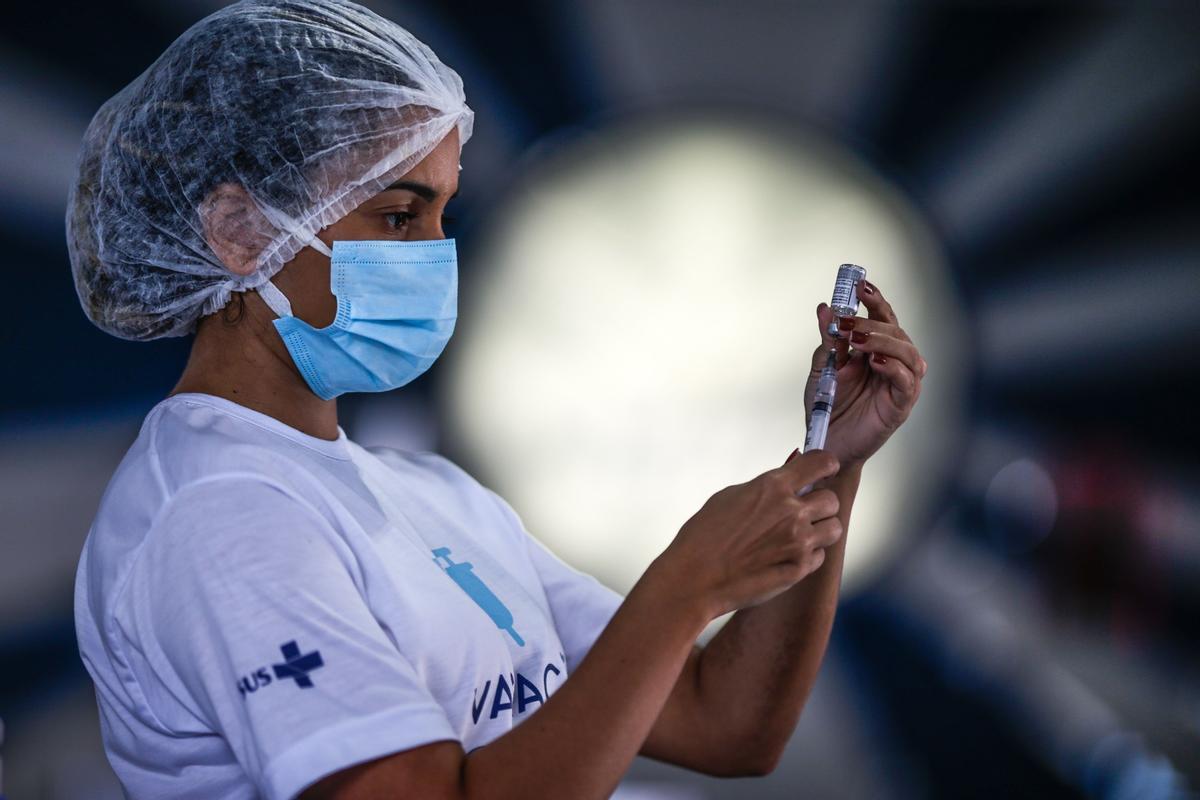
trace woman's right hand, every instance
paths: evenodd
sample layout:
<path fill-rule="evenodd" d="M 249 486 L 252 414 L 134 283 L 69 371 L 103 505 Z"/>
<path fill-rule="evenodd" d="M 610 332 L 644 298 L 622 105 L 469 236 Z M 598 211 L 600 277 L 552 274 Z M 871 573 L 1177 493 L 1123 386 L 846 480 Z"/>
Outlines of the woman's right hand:
<path fill-rule="evenodd" d="M 786 590 L 821 566 L 825 549 L 835 543 L 844 531 L 837 515 L 840 504 L 835 493 L 827 489 L 816 489 L 803 496 L 795 496 L 796 490 L 837 473 L 840 465 L 833 454 L 817 450 L 794 456 L 782 466 L 768 471 L 744 483 L 730 486 L 718 491 L 684 524 L 669 547 L 657 558 L 652 568 L 673 585 L 673 595 L 686 594 L 713 618 L 736 609 L 761 604 Z"/>

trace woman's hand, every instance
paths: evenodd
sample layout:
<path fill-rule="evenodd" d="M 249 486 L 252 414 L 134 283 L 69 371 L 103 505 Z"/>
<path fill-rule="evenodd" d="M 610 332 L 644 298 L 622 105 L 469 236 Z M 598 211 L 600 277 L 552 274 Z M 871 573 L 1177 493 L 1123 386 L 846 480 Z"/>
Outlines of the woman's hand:
<path fill-rule="evenodd" d="M 858 286 L 858 297 L 868 311 L 868 317 L 843 318 L 839 338 L 829 336 L 827 329 L 834 316 L 831 306 L 823 302 L 816 308 L 822 342 L 813 355 L 812 366 L 805 391 L 806 420 L 811 426 L 811 411 L 818 380 L 831 347 L 838 351 L 838 382 L 825 448 L 836 457 L 844 469 L 860 466 L 879 449 L 907 418 L 920 395 L 921 381 L 927 370 L 927 365 L 910 338 L 900 326 L 891 306 L 874 286 L 864 279 Z"/>
<path fill-rule="evenodd" d="M 839 463 L 827 452 L 812 452 L 791 458 L 783 466 L 768 471 L 744 483 L 726 487 L 712 496 L 682 527 L 671 544 L 656 560 L 646 576 L 658 575 L 672 597 L 684 597 L 707 612 L 708 620 L 736 609 L 760 604 L 791 587 L 823 564 L 826 548 L 834 544 L 843 533 L 837 494 L 827 489 L 817 489 L 800 497 L 794 493 L 802 487 L 837 474 Z"/>

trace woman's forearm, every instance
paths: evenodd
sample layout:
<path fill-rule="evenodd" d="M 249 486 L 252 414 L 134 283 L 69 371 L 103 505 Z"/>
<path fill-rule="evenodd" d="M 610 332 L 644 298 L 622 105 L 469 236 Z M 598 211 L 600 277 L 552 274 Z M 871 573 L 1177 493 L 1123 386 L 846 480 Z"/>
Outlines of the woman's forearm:
<path fill-rule="evenodd" d="M 500 798 L 609 798 L 639 751 L 677 681 L 695 641 L 709 620 L 704 610 L 681 598 L 667 581 L 657 579 L 654 564 L 630 592 L 582 662 L 543 706 L 511 731 L 466 756 L 463 769 L 463 793 L 468 800 Z"/>
<path fill-rule="evenodd" d="M 744 758 L 771 763 L 779 758 L 797 723 L 804 704 L 814 684 L 825 652 L 837 605 L 850 514 L 861 476 L 861 468 L 844 468 L 839 474 L 816 485 L 833 491 L 839 498 L 838 516 L 844 529 L 841 538 L 827 549 L 823 565 L 799 583 L 765 603 L 737 611 L 704 649 L 699 663 L 698 700 L 710 718 L 726 732 L 726 748 L 732 752 L 744 750 Z"/>

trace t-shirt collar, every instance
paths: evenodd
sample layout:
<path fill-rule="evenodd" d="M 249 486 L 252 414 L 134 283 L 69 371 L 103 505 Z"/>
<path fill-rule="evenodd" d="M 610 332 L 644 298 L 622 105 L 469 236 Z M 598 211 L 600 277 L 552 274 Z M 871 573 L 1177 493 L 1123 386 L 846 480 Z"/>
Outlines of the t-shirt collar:
<path fill-rule="evenodd" d="M 349 440 L 340 423 L 337 427 L 338 439 L 328 440 L 308 434 L 284 423 L 271 416 L 244 406 L 223 397 L 199 392 L 182 392 L 167 398 L 163 403 L 175 400 L 202 404 L 244 420 L 289 439 L 301 445 L 317 451 L 327 456 L 344 460 L 351 460 Z"/>

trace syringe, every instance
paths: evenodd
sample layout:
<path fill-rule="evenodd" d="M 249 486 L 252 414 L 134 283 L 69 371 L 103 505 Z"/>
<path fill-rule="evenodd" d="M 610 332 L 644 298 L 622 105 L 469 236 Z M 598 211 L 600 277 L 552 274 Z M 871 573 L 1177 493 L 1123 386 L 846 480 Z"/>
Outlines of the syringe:
<path fill-rule="evenodd" d="M 818 449 L 824 449 L 837 387 L 837 348 L 830 350 L 825 364 L 818 379 L 810 421 L 802 452 Z M 866 270 L 860 266 L 852 264 L 842 264 L 839 268 L 831 304 L 835 316 L 828 327 L 831 337 L 840 338 L 838 319 L 843 316 L 854 316 L 857 312 L 859 303 L 856 288 L 859 281 L 865 279 Z M 797 496 L 806 494 L 813 488 L 810 484 L 797 491 Z"/>
<path fill-rule="evenodd" d="M 837 387 L 837 357 L 836 350 L 830 350 L 826 363 L 821 372 L 815 394 L 811 419 L 804 443 L 803 453 L 811 450 L 824 448 L 830 420 L 833 403 Z M 813 488 L 811 483 L 796 491 L 797 496 L 806 494 Z"/>
<path fill-rule="evenodd" d="M 822 370 L 817 384 L 809 428 L 806 435 L 803 452 L 807 453 L 811 450 L 824 448 L 834 399 L 837 387 L 837 359 L 836 350 L 830 350 L 826 363 Z"/>

